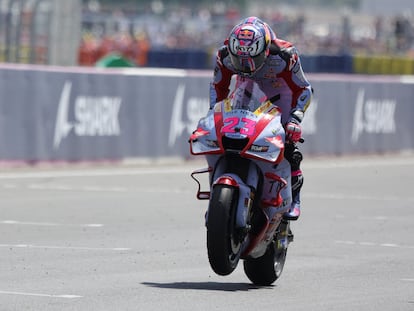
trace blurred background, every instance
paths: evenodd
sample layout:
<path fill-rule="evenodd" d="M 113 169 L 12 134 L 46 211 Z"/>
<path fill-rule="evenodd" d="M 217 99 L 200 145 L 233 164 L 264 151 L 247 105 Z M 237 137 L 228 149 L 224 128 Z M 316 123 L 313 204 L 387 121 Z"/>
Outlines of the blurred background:
<path fill-rule="evenodd" d="M 245 16 L 257 15 L 270 24 L 280 38 L 293 42 L 300 51 L 305 72 L 318 72 L 393 74 L 414 74 L 414 5 L 412 0 L 306 0 L 274 1 L 258 0 L 253 1 L 241 0 L 222 1 L 156 0 L 0 0 L 0 62 L 70 66 L 86 66 L 117 67 L 122 66 L 183 68 L 190 69 L 212 69 L 215 51 L 222 43 L 233 26 Z"/>

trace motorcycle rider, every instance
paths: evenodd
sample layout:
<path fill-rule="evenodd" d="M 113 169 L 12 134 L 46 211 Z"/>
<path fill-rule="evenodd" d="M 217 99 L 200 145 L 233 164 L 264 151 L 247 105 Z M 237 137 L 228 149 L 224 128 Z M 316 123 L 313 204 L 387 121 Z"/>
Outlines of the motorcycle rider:
<path fill-rule="evenodd" d="M 232 77 L 236 74 L 235 89 L 241 87 L 250 81 L 254 81 L 261 89 L 268 99 L 282 110 L 282 122 L 286 133 L 285 156 L 291 166 L 292 196 L 292 204 L 289 211 L 285 213 L 284 218 L 288 220 L 297 220 L 300 215 L 300 193 L 303 183 L 303 177 L 300 165 L 303 157 L 296 144 L 301 140 L 302 129 L 300 124 L 311 101 L 312 95 L 312 89 L 303 72 L 298 52 L 292 43 L 277 38 L 274 31 L 264 22 L 257 17 L 253 16 L 245 19 L 233 28 L 229 36 L 217 53 L 214 78 L 210 86 L 210 109 L 218 102 L 224 100 L 229 94 Z"/>

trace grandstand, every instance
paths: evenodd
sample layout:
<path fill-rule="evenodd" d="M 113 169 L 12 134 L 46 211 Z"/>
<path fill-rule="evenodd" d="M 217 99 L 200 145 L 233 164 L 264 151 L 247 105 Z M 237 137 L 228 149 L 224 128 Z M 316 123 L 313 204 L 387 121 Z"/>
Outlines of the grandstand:
<path fill-rule="evenodd" d="M 223 41 L 234 24 L 246 15 L 257 15 L 267 21 L 276 31 L 278 36 L 293 42 L 304 56 L 314 59 L 324 55 L 331 58 L 312 63 L 309 68 L 320 72 L 320 63 L 327 63 L 332 71 L 348 72 L 353 70 L 348 58 L 340 59 L 341 69 L 331 65 L 338 63 L 335 58 L 345 56 L 354 56 L 414 58 L 413 18 L 410 14 L 411 0 L 396 0 L 391 11 L 388 1 L 360 0 L 359 9 L 356 5 L 350 6 L 322 7 L 290 5 L 283 1 L 256 1 L 244 6 L 237 6 L 235 1 L 206 6 L 204 2 L 190 3 L 177 1 L 169 2 L 153 1 L 151 5 L 121 5 L 127 1 L 117 1 L 116 6 L 100 5 L 98 0 L 83 1 L 83 8 L 80 0 L 73 1 L 43 0 L 24 1 L 16 0 L 0 0 L 0 61 L 7 62 L 65 65 L 93 66 L 105 56 L 116 53 L 138 66 L 180 67 L 199 69 L 210 68 L 211 62 L 214 52 Z M 292 1 L 289 3 L 311 3 L 303 1 Z M 165 54 L 169 55 L 170 60 L 166 59 Z M 404 10 L 404 15 L 399 14 Z"/>

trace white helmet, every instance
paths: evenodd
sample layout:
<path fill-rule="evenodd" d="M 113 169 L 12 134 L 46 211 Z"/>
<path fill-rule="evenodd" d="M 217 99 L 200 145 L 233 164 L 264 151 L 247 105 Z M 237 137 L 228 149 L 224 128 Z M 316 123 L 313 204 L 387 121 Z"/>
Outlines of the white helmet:
<path fill-rule="evenodd" d="M 253 74 L 262 67 L 269 53 L 269 47 L 271 42 L 271 38 L 273 33 L 269 26 L 256 17 L 250 17 L 234 27 L 231 32 L 228 39 L 227 44 L 231 62 L 235 70 L 240 74 L 249 76 Z"/>

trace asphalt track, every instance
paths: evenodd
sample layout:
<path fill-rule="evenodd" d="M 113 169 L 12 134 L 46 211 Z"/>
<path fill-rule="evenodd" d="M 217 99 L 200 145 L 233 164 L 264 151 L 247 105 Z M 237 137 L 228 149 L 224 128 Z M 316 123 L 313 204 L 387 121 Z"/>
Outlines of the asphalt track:
<path fill-rule="evenodd" d="M 290 247 L 284 272 L 274 286 L 261 288 L 251 285 L 245 276 L 241 264 L 234 273 L 226 277 L 217 276 L 210 269 L 206 255 L 203 219 L 207 202 L 195 200 L 196 185 L 189 176 L 192 169 L 205 166 L 203 162 L 161 163 L 146 165 L 47 167 L 10 169 L 0 171 L 0 310 L 100 310 L 318 310 L 376 310 L 414 310 L 414 155 L 389 157 L 355 157 L 328 159 L 306 159 L 303 166 L 305 174 L 302 218 L 292 225 L 296 238 Z"/>

